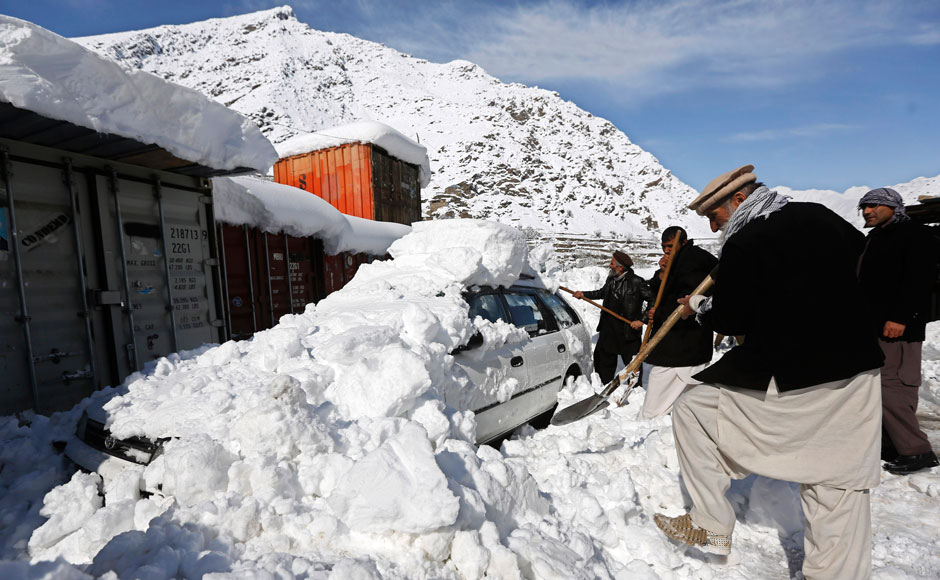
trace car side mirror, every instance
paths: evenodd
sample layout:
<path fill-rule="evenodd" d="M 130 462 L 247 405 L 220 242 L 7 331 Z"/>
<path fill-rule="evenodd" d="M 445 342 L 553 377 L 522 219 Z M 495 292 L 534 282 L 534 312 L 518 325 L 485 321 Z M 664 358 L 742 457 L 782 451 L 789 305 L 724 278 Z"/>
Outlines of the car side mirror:
<path fill-rule="evenodd" d="M 466 346 L 468 349 L 477 348 L 483 345 L 484 341 L 482 334 L 479 332 L 475 332 L 469 339 Z"/>
<path fill-rule="evenodd" d="M 475 332 L 468 340 L 468 341 L 465 345 L 461 345 L 456 348 L 453 352 L 460 352 L 477 348 L 483 345 L 484 341 L 482 334 L 479 332 Z"/>

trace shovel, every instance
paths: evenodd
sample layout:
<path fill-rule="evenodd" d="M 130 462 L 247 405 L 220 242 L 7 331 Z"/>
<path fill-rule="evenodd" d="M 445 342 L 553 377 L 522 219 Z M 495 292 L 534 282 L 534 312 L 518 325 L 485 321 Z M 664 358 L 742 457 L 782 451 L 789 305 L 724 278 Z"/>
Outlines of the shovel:
<path fill-rule="evenodd" d="M 629 377 L 640 368 L 641 363 L 666 335 L 681 317 L 684 306 L 679 305 L 648 342 L 643 346 L 634 358 L 602 391 L 563 409 L 554 415 L 551 421 L 551 425 L 564 425 L 578 420 L 609 406 L 608 398 Z M 691 295 L 703 294 L 714 284 L 715 269 L 698 285 Z M 629 383 L 627 391 L 621 399 L 621 404 L 626 401 L 628 394 L 635 386 Z"/>
<path fill-rule="evenodd" d="M 657 294 L 652 310 L 657 309 L 660 304 L 664 289 L 666 285 L 673 262 L 678 252 L 679 246 L 680 235 L 676 233 L 673 240 L 670 254 L 668 258 L 667 263 L 662 276 Z M 644 336 L 641 347 L 647 343 L 650 337 L 650 333 L 653 325 L 651 314 Z"/>
<path fill-rule="evenodd" d="M 609 309 L 596 302 L 592 300 L 587 298 L 581 297 L 580 299 L 585 301 L 589 303 L 614 317 L 628 324 L 631 324 L 631 321 L 623 317 Z M 573 291 L 563 286 L 559 286 L 559 289 L 574 295 L 576 291 Z"/>

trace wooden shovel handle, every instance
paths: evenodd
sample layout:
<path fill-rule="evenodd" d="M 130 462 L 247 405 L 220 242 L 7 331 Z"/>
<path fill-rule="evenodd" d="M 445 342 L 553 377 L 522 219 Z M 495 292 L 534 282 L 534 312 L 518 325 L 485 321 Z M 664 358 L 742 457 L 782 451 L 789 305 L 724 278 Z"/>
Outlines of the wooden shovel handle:
<path fill-rule="evenodd" d="M 650 341 L 643 345 L 638 353 L 619 375 L 606 386 L 601 396 L 608 396 L 618 387 L 624 379 L 637 370 L 648 355 L 680 319 L 685 305 L 679 305 L 656 332 Z M 708 290 L 714 282 L 715 269 L 699 285 L 690 296 L 702 294 Z"/>
<path fill-rule="evenodd" d="M 678 231 L 673 238 L 672 247 L 667 263 L 662 276 L 656 298 L 652 309 L 654 310 L 659 307 L 662 296 L 673 262 L 678 251 L 680 236 Z M 649 338 L 652 327 L 652 318 L 650 318 L 647 325 L 641 347 L 646 344 Z"/>
<path fill-rule="evenodd" d="M 632 324 L 631 321 L 621 316 L 607 308 L 590 299 L 583 297 L 579 298 L 591 304 L 618 319 L 628 324 Z M 573 291 L 563 286 L 559 286 L 559 290 L 560 289 L 574 295 L 576 291 Z"/>

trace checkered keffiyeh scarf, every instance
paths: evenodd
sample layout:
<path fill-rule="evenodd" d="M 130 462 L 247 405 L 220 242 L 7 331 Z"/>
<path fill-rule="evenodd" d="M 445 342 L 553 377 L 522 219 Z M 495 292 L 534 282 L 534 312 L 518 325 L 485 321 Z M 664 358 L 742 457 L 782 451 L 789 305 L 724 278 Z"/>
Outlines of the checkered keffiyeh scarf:
<path fill-rule="evenodd" d="M 862 205 L 881 205 L 894 208 L 894 217 L 891 222 L 902 222 L 910 219 L 905 210 L 905 206 L 902 198 L 899 193 L 890 188 L 879 188 L 868 191 L 859 201 L 857 209 L 862 209 Z"/>
<path fill-rule="evenodd" d="M 782 208 L 790 201 L 790 197 L 779 194 L 762 185 L 746 198 L 731 216 L 724 230 L 722 244 L 728 240 L 731 236 L 753 220 L 766 217 Z"/>

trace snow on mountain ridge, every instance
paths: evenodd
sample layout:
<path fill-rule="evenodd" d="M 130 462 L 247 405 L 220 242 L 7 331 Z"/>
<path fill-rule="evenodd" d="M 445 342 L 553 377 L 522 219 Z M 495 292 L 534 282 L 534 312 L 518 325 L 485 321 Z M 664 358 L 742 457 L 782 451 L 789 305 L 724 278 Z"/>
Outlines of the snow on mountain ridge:
<path fill-rule="evenodd" d="M 316 31 L 296 20 L 289 6 L 250 14 L 189 24 L 84 38 L 77 41 L 128 66 L 143 69 L 198 90 L 255 120 L 272 142 L 279 143 L 299 132 L 310 132 L 362 120 L 385 122 L 428 147 L 433 173 L 431 184 L 423 193 L 425 212 L 434 217 L 470 217 L 494 219 L 519 227 L 532 227 L 539 231 L 609 235 L 622 238 L 655 236 L 664 226 L 681 222 L 694 235 L 709 235 L 707 224 L 684 206 L 696 193 L 659 164 L 655 157 L 634 144 L 612 124 L 543 89 L 502 83 L 468 60 L 435 64 L 350 35 Z"/>

